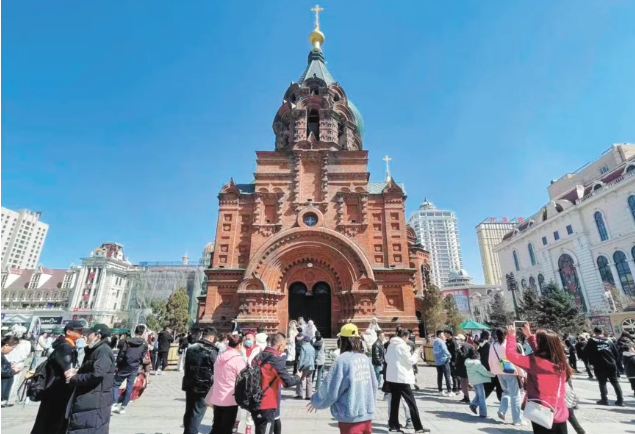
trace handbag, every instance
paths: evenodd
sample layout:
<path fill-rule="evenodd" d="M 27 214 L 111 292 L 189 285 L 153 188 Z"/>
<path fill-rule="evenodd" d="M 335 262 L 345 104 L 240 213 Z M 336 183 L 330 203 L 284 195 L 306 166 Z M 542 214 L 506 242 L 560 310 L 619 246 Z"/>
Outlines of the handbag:
<path fill-rule="evenodd" d="M 524 416 L 532 422 L 548 429 L 552 429 L 556 409 L 545 401 L 538 399 L 528 399 L 524 411 Z M 562 380 L 561 376 L 559 380 L 557 399 L 559 399 Z"/>
<path fill-rule="evenodd" d="M 495 347 L 494 346 L 494 350 L 495 354 L 499 361 L 501 370 L 506 374 L 517 374 L 516 370 L 514 366 L 509 360 L 500 358 L 497 351 Z"/>

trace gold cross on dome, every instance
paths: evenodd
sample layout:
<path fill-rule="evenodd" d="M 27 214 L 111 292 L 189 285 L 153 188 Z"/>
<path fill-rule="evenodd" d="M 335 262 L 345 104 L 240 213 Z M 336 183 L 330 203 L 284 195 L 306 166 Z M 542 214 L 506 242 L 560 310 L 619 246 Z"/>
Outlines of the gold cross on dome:
<path fill-rule="evenodd" d="M 313 8 L 310 10 L 315 12 L 315 27 L 316 29 L 319 28 L 319 12 L 323 11 L 325 9 L 318 7 L 320 6 L 316 4 L 315 8 Z"/>
<path fill-rule="evenodd" d="M 389 181 L 391 177 L 390 172 L 390 168 L 389 163 L 392 159 L 387 155 L 386 155 L 383 160 L 384 161 L 386 162 L 386 180 Z"/>

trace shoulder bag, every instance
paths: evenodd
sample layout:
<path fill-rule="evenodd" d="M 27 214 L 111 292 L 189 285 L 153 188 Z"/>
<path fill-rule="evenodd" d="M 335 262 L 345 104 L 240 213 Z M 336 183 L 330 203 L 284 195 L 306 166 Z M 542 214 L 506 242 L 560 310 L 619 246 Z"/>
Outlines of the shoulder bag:
<path fill-rule="evenodd" d="M 538 399 L 528 399 L 524 411 L 524 416 L 531 421 L 539 425 L 548 429 L 552 429 L 556 409 L 544 400 Z M 559 380 L 557 399 L 556 404 L 559 399 L 561 386 L 562 386 L 562 376 Z"/>
<path fill-rule="evenodd" d="M 500 365 L 500 369 L 506 374 L 517 374 L 517 372 L 514 366 L 509 360 L 500 358 L 496 349 L 495 345 L 494 344 L 493 348 Z"/>

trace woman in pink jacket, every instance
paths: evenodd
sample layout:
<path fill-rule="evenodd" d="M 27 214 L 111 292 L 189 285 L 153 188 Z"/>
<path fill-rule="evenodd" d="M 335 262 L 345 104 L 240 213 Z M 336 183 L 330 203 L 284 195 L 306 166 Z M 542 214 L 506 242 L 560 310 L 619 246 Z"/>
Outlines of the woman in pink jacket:
<path fill-rule="evenodd" d="M 229 334 L 226 338 L 227 342 L 227 348 L 224 352 L 220 354 L 214 365 L 214 382 L 206 398 L 206 404 L 214 406 L 214 416 L 211 434 L 231 434 L 236 420 L 238 410 L 238 406 L 234 398 L 234 392 L 236 379 L 239 374 L 246 366 L 245 359 L 241 353 L 242 345 L 242 336 Z"/>
<path fill-rule="evenodd" d="M 539 400 L 543 405 L 547 404 L 555 410 L 552 428 L 549 429 L 532 422 L 533 434 L 567 434 L 567 421 L 569 413 L 565 400 L 566 391 L 565 384 L 571 376 L 571 369 L 568 364 L 563 346 L 557 334 L 550 330 L 539 329 L 535 335 L 531 333 L 529 323 L 526 323 L 522 330 L 534 352 L 526 357 L 516 352 L 516 334 L 514 325 L 508 326 L 506 356 L 513 364 L 526 370 L 527 374 L 527 400 Z"/>

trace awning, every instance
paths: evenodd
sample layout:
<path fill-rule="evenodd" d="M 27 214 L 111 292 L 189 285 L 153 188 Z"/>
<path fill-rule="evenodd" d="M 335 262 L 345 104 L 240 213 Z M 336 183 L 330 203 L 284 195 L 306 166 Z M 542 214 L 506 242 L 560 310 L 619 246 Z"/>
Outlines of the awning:
<path fill-rule="evenodd" d="M 460 327 L 465 330 L 488 330 L 491 328 L 486 325 L 482 324 L 471 319 L 468 319 L 468 320 L 463 323 L 462 323 Z"/>

